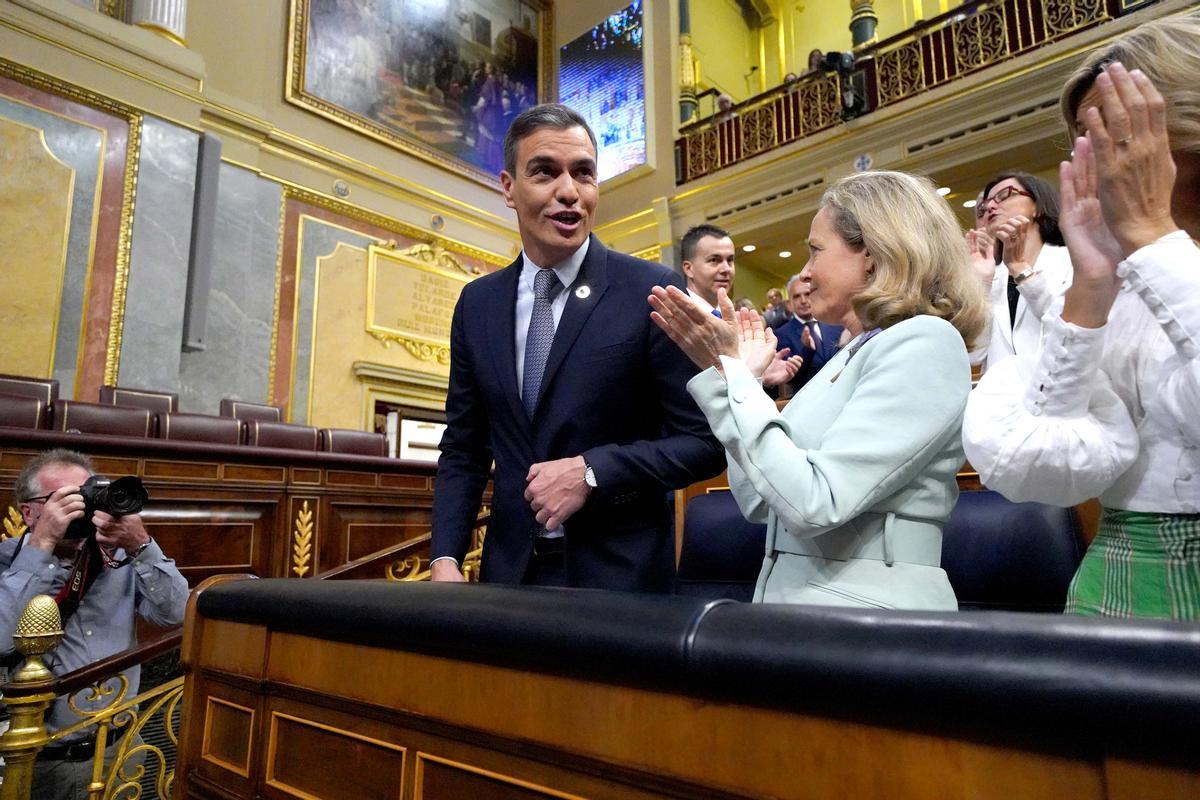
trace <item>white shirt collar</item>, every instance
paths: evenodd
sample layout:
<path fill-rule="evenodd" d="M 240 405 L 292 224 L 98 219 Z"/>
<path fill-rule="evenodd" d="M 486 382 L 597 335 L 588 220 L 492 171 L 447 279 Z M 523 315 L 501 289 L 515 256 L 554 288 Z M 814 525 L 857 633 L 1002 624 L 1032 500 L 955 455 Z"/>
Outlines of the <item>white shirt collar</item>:
<path fill-rule="evenodd" d="M 574 253 L 558 265 L 552 267 L 564 288 L 568 288 L 574 283 L 589 248 L 590 238 L 589 236 Z M 523 264 L 520 279 L 532 287 L 534 278 L 541 266 L 533 262 L 523 249 L 521 255 Z"/>
<path fill-rule="evenodd" d="M 689 296 L 696 305 L 710 314 L 716 309 L 704 298 L 696 292 L 694 292 L 689 288 L 687 291 Z"/>

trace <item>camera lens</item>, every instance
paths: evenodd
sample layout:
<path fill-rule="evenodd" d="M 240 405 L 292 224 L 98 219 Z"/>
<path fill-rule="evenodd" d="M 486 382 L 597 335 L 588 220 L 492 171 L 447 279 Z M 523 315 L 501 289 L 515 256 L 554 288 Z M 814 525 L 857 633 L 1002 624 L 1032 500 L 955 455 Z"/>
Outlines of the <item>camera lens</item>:
<path fill-rule="evenodd" d="M 137 513 L 141 511 L 144 506 L 148 496 L 140 479 L 134 476 L 128 476 L 113 481 L 107 488 L 107 512 L 117 516 Z"/>

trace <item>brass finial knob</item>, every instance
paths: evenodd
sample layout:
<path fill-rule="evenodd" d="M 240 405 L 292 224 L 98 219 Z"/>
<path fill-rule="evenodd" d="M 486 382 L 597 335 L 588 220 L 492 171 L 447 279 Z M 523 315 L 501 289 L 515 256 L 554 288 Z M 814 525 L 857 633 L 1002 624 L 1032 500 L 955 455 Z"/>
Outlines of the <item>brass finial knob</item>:
<path fill-rule="evenodd" d="M 15 649 L 22 655 L 26 657 L 26 661 L 18 671 L 10 676 L 12 683 L 48 679 L 52 675 L 42 661 L 41 656 L 57 646 L 63 635 L 58 607 L 54 599 L 47 595 L 37 595 L 31 599 L 18 621 L 13 636 Z"/>

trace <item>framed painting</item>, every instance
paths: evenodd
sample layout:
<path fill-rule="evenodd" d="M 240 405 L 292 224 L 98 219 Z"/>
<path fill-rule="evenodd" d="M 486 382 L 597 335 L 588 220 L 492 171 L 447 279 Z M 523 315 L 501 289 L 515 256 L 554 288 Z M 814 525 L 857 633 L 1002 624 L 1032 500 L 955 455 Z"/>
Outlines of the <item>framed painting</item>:
<path fill-rule="evenodd" d="M 286 97 L 287 101 L 453 171 L 495 186 L 503 164 L 502 143 L 509 124 L 523 109 L 552 98 L 553 42 L 552 6 L 548 0 L 291 0 Z"/>

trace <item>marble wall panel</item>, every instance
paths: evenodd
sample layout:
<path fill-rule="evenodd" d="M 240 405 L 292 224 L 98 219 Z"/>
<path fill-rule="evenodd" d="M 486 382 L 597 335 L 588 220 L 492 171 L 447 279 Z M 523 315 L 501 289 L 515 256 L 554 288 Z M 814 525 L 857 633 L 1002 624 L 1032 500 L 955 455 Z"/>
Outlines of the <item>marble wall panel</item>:
<path fill-rule="evenodd" d="M 311 388 L 314 322 L 317 303 L 318 270 L 321 260 L 331 256 L 341 243 L 364 249 L 376 239 L 315 218 L 302 217 L 299 235 L 298 262 L 298 298 L 296 318 L 296 340 L 294 354 L 293 384 L 291 393 L 290 414 L 291 421 L 304 424 L 326 424 L 319 420 L 309 420 L 309 404 Z"/>
<path fill-rule="evenodd" d="M 222 397 L 232 397 L 253 402 L 267 402 L 271 333 L 273 322 L 276 264 L 283 187 L 246 170 L 223 162 L 220 171 L 205 351 L 181 354 L 179 374 L 180 409 L 187 412 L 216 414 Z"/>
<path fill-rule="evenodd" d="M 57 335 L 54 348 L 53 376 L 61 382 L 63 396 L 72 397 L 78 366 L 84 297 L 95 240 L 96 219 L 105 136 L 105 131 L 0 96 L 0 116 L 41 130 L 47 146 L 54 157 L 72 169 L 75 176 L 71 207 L 66 261 L 59 304 Z M 6 331 L 3 346 L 19 346 L 19 331 Z"/>
<path fill-rule="evenodd" d="M 143 127 L 119 374 L 119 386 L 178 392 L 179 387 L 183 313 L 185 304 L 199 139 L 198 133 L 152 117 L 145 118 Z"/>

